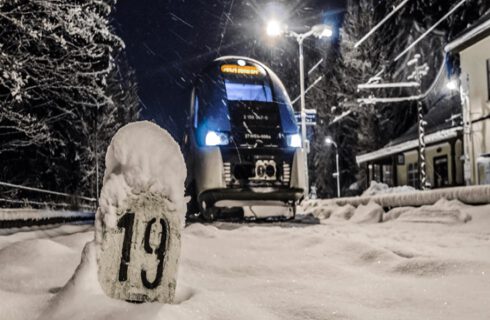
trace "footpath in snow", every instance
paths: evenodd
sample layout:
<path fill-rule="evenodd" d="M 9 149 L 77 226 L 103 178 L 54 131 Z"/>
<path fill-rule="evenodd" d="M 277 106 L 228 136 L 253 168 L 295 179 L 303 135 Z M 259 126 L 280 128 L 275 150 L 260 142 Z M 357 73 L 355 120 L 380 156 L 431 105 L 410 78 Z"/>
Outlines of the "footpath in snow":
<path fill-rule="evenodd" d="M 490 319 L 490 205 L 473 207 L 447 201 L 423 208 L 405 208 L 403 212 L 381 213 L 375 205 L 353 209 L 339 207 L 328 212 L 326 207 L 309 208 L 311 215 L 305 216 L 302 223 L 246 224 L 217 223 L 213 225 L 193 224 L 184 228 L 175 304 L 134 304 L 108 298 L 98 285 L 94 246 L 88 246 L 82 256 L 82 250 L 94 237 L 93 229 L 81 226 L 67 226 L 47 231 L 26 232 L 0 237 L 0 319 L 18 320 L 27 319 L 149 319 L 345 319 Z M 375 223 L 381 214 L 385 222 Z"/>

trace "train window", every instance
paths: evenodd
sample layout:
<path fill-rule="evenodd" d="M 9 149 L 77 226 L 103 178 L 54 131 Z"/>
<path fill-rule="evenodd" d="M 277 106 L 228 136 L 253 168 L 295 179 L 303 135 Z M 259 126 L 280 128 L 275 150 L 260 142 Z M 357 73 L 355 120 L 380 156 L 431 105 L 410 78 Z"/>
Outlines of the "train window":
<path fill-rule="evenodd" d="M 407 169 L 407 179 L 408 185 L 413 187 L 418 188 L 419 184 L 419 176 L 418 163 L 409 163 Z"/>
<path fill-rule="evenodd" d="M 211 73 L 202 78 L 199 84 L 198 91 L 199 95 L 198 122 L 197 124 L 200 130 L 203 130 L 203 135 L 206 130 L 211 130 L 225 132 L 230 130 L 229 116 L 226 99 L 226 94 L 223 79 L 216 73 Z"/>
<path fill-rule="evenodd" d="M 249 101 L 268 102 L 272 102 L 272 95 L 270 86 L 269 86 L 264 83 L 247 83 L 243 82 L 233 81 L 226 79 L 225 84 L 226 92 L 228 101 Z"/>

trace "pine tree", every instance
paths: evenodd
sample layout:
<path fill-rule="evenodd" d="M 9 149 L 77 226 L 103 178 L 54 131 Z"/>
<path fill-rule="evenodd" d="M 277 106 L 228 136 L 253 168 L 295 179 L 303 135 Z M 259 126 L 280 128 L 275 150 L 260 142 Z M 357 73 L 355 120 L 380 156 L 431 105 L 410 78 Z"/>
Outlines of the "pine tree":
<path fill-rule="evenodd" d="M 113 130 L 126 121 L 135 117 L 134 108 L 126 111 L 117 106 L 119 91 L 110 90 L 112 81 L 122 77 L 115 75 L 118 71 L 116 59 L 124 44 L 111 30 L 108 19 L 113 3 L 93 0 L 83 1 L 66 1 L 56 0 L 40 1 L 18 0 L 2 0 L 0 4 L 0 68 L 2 72 L 0 79 L 1 110 L 0 115 L 0 159 L 2 163 L 1 180 L 64 192 L 95 195 L 86 188 L 94 184 L 94 160 L 96 153 L 102 159 L 102 150 L 95 150 L 94 137 L 98 132 L 98 140 L 107 143 Z M 117 112 L 127 115 L 116 117 Z"/>

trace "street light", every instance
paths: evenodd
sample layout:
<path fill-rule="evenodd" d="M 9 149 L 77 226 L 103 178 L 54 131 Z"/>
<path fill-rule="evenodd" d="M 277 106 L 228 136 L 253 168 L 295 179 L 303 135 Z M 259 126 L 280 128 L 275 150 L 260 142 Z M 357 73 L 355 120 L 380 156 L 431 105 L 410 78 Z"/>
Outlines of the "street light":
<path fill-rule="evenodd" d="M 331 137 L 327 137 L 324 142 L 328 145 L 332 145 L 335 147 L 336 155 L 336 173 L 334 173 L 335 178 L 336 176 L 337 182 L 337 195 L 339 199 L 341 197 L 340 184 L 340 177 L 339 162 L 339 158 L 338 147 Z"/>
<path fill-rule="evenodd" d="M 301 127 L 302 147 L 305 152 L 305 180 L 306 186 L 305 191 L 305 195 L 308 195 L 309 187 L 307 154 L 309 150 L 307 142 L 306 127 L 305 95 L 304 65 L 303 43 L 305 39 L 311 36 L 319 38 L 332 37 L 333 31 L 330 26 L 323 24 L 315 25 L 308 31 L 304 33 L 296 33 L 296 32 L 287 30 L 287 26 L 281 23 L 277 20 L 270 20 L 267 25 L 267 34 L 272 37 L 276 37 L 282 35 L 293 38 L 297 41 L 299 48 L 299 62 L 301 109 Z"/>
<path fill-rule="evenodd" d="M 454 79 L 452 79 L 446 84 L 446 88 L 451 91 L 455 91 L 459 90 L 459 87 L 458 80 Z"/>
<path fill-rule="evenodd" d="M 283 27 L 281 23 L 279 21 L 275 20 L 271 20 L 267 25 L 267 30 L 266 28 L 267 35 L 271 37 L 275 37 L 280 36 L 283 32 Z"/>

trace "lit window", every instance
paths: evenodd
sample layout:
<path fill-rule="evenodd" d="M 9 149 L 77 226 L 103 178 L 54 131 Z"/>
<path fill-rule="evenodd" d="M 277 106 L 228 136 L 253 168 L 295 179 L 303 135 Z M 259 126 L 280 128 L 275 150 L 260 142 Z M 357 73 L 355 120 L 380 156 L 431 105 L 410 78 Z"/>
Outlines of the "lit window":
<path fill-rule="evenodd" d="M 257 83 L 249 83 L 233 82 L 225 79 L 225 83 L 227 98 L 230 101 L 251 101 L 268 102 L 272 102 L 272 95 L 270 87 L 263 84 Z"/>
<path fill-rule="evenodd" d="M 392 165 L 383 165 L 383 182 L 389 186 L 394 186 L 394 182 L 393 167 Z"/>
<path fill-rule="evenodd" d="M 418 188 L 419 184 L 419 178 L 418 163 L 411 163 L 408 165 L 407 172 L 407 176 L 408 180 L 407 183 L 408 185 L 413 187 Z"/>

